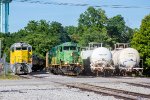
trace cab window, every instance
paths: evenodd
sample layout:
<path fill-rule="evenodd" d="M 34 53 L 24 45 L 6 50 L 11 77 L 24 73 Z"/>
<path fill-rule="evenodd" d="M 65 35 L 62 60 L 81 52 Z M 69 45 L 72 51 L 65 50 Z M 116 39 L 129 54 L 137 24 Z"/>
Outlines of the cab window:
<path fill-rule="evenodd" d="M 12 49 L 12 52 L 14 52 L 14 46 Z"/>
<path fill-rule="evenodd" d="M 31 52 L 32 48 L 31 50 L 31 47 L 28 47 L 28 51 Z"/>
<path fill-rule="evenodd" d="M 74 46 L 70 46 L 70 50 L 76 50 L 76 47 Z"/>
<path fill-rule="evenodd" d="M 60 47 L 60 52 L 62 52 L 62 47 Z"/>
<path fill-rule="evenodd" d="M 64 50 L 69 50 L 69 46 L 64 46 Z"/>
<path fill-rule="evenodd" d="M 78 47 L 78 51 L 81 51 L 80 47 Z"/>
<path fill-rule="evenodd" d="M 16 47 L 16 50 L 21 50 L 21 47 Z"/>
<path fill-rule="evenodd" d="M 27 47 L 22 47 L 22 50 L 27 50 Z"/>

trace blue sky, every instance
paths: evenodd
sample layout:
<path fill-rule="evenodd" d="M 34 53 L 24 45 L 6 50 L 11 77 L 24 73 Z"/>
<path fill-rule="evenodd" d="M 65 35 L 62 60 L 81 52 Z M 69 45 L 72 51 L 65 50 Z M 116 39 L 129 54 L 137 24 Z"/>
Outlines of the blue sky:
<path fill-rule="evenodd" d="M 24 2 L 17 2 L 17 0 L 15 0 L 11 3 L 10 4 L 10 8 L 9 27 L 9 31 L 12 32 L 16 32 L 21 29 L 25 27 L 30 20 L 39 20 L 44 19 L 51 22 L 54 21 L 60 22 L 64 26 L 72 25 L 77 26 L 78 22 L 79 15 L 84 12 L 88 8 L 87 6 L 83 7 L 71 6 L 66 6 L 60 5 L 62 6 L 54 5 L 46 4 L 48 5 L 41 4 L 37 4 Z M 150 2 L 147 2 L 150 0 L 41 0 L 39 1 L 49 2 L 68 3 L 73 3 L 77 4 L 78 3 L 82 4 L 99 5 L 118 5 L 133 6 L 137 6 L 142 8 L 119 8 L 119 9 L 108 7 L 102 7 L 103 11 L 104 9 L 108 18 L 112 17 L 118 14 L 121 14 L 124 18 L 126 22 L 126 25 L 133 28 L 139 28 L 141 23 L 141 21 L 146 15 L 150 14 L 150 9 L 148 9 L 144 7 L 149 7 L 150 8 Z M 33 0 L 31 1 L 35 1 L 37 0 Z"/>

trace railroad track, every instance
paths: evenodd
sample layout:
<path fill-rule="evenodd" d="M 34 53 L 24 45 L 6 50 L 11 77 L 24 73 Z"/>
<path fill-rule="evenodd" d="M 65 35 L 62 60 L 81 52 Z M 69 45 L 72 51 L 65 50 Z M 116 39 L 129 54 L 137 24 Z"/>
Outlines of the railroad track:
<path fill-rule="evenodd" d="M 133 86 L 148 88 L 150 88 L 150 85 L 143 84 L 137 83 L 124 82 L 122 82 Z"/>
<path fill-rule="evenodd" d="M 64 85 L 70 88 L 77 88 L 83 91 L 93 92 L 98 94 L 110 96 L 114 96 L 114 97 L 126 100 L 139 100 L 143 99 L 143 98 L 148 100 L 150 97 L 150 95 L 144 94 L 133 92 L 122 90 L 121 90 L 110 88 L 99 86 L 92 85 L 84 83 L 73 83 L 67 84 L 65 83 L 55 82 L 53 83 L 57 83 L 63 85 Z"/>
<path fill-rule="evenodd" d="M 19 75 L 20 78 L 27 79 L 41 79 L 45 77 L 41 76 L 35 76 L 31 74 L 26 74 L 28 75 Z"/>
<path fill-rule="evenodd" d="M 70 88 L 77 88 L 83 91 L 94 92 L 98 94 L 110 96 L 114 96 L 114 97 L 126 100 L 142 100 L 143 98 L 148 100 L 150 98 L 150 94 L 145 94 L 133 92 L 122 90 L 111 88 L 110 88 L 99 86 L 92 85 L 84 83 L 66 83 L 51 81 L 52 82 L 63 85 L 64 86 L 66 86 Z M 29 75 L 20 75 L 21 78 L 28 79 L 40 79 L 45 77 L 40 76 L 36 76 L 28 74 Z M 125 83 L 137 86 L 145 87 L 146 88 L 150 88 L 150 86 L 148 85 L 146 85 L 135 83 L 123 82 Z"/>

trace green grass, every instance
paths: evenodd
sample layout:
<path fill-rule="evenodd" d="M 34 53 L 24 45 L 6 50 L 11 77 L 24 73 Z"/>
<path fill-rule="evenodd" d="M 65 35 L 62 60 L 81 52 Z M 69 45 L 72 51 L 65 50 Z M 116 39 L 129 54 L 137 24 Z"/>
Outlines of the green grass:
<path fill-rule="evenodd" d="M 9 75 L 0 75 L 0 80 L 15 80 L 20 79 L 19 76 L 15 75 L 7 74 Z"/>

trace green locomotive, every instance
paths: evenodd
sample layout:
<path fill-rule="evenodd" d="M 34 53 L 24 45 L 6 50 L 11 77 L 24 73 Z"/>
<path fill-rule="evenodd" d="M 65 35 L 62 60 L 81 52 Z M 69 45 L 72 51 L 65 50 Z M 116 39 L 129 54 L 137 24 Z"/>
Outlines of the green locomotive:
<path fill-rule="evenodd" d="M 50 69 L 52 73 L 56 74 L 71 75 L 77 75 L 81 73 L 83 69 L 82 62 L 80 55 L 81 51 L 79 50 L 81 50 L 77 43 L 69 42 L 65 42 L 67 43 L 64 43 L 60 45 L 53 47 L 47 54 L 47 63 L 46 67 L 47 65 L 48 69 Z"/>

